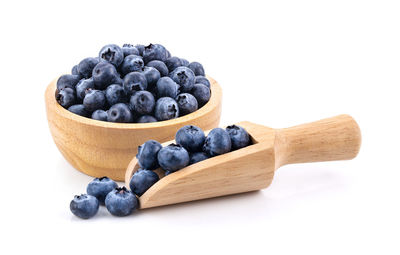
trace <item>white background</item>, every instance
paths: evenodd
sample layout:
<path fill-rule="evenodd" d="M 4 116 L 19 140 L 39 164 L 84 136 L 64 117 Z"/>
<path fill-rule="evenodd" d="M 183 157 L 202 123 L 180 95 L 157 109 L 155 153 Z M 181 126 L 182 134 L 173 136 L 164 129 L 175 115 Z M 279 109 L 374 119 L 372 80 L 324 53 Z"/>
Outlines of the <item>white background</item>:
<path fill-rule="evenodd" d="M 150 253 L 175 254 L 399 254 L 400 204 L 400 178 L 399 155 L 400 9 L 398 1 L 228 1 L 202 1 L 2 1 L 0 5 L 1 66 L 0 105 L 1 191 L 0 214 L 1 254 L 31 254 L 52 252 L 56 254 L 146 254 Z M 244 120 L 275 127 L 286 127 L 344 113 L 352 115 L 358 122 L 362 130 L 363 142 L 359 156 L 351 161 L 319 163 L 286 166 L 278 170 L 271 186 L 259 192 L 147 210 L 125 218 L 111 217 L 103 207 L 92 220 L 80 220 L 69 212 L 69 203 L 73 195 L 85 192 L 86 185 L 92 178 L 73 169 L 63 158 L 52 141 L 45 116 L 44 91 L 51 80 L 70 69 L 84 57 L 95 56 L 104 44 L 144 43 L 163 43 L 174 55 L 201 62 L 208 73 L 220 83 L 224 93 L 221 126 Z"/>

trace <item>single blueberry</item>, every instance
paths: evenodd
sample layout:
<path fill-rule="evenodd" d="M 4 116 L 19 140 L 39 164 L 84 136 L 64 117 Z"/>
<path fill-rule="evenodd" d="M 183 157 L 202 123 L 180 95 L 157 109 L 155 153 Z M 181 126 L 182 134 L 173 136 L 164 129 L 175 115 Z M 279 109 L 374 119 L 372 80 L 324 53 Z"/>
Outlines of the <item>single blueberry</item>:
<path fill-rule="evenodd" d="M 168 75 L 169 73 L 168 69 L 164 62 L 163 62 L 159 60 L 153 60 L 153 61 L 148 62 L 146 66 L 155 68 L 159 71 L 161 76 L 163 77 Z"/>
<path fill-rule="evenodd" d="M 98 109 L 100 110 L 95 110 L 92 114 L 91 118 L 95 120 L 103 121 L 107 121 L 108 115 L 106 111 L 102 110 Z"/>
<path fill-rule="evenodd" d="M 174 144 L 170 144 L 159 151 L 157 158 L 158 158 L 158 162 L 162 169 L 169 171 L 174 172 L 185 167 L 189 164 L 189 155 L 185 148 L 180 145 Z"/>
<path fill-rule="evenodd" d="M 100 204 L 104 204 L 105 203 L 105 199 L 108 193 L 112 191 L 114 189 L 118 187 L 117 183 L 111 179 L 107 177 L 103 177 L 99 178 L 94 178 L 88 185 L 86 191 L 87 189 L 87 194 L 91 195 L 95 197 L 99 200 Z"/>
<path fill-rule="evenodd" d="M 210 88 L 203 84 L 199 83 L 197 84 L 195 84 L 191 92 L 194 97 L 195 97 L 200 107 L 206 104 L 209 100 L 211 96 L 211 93 Z"/>
<path fill-rule="evenodd" d="M 117 45 L 113 44 L 110 44 L 105 46 L 100 50 L 99 54 L 99 58 L 108 62 L 112 64 L 116 67 L 118 67 L 122 62 L 124 58 L 124 54 L 122 49 Z"/>
<path fill-rule="evenodd" d="M 154 172 L 150 170 L 147 170 L 143 169 L 134 173 L 130 181 L 129 185 L 132 192 L 138 196 L 142 196 L 147 190 L 159 180 L 159 176 Z"/>
<path fill-rule="evenodd" d="M 183 94 L 179 94 L 176 98 L 176 103 L 177 101 L 179 109 L 180 113 L 180 116 L 184 116 L 185 115 L 193 112 L 197 110 L 198 108 L 198 103 L 195 97 L 192 95 L 188 93 L 181 93 Z"/>
<path fill-rule="evenodd" d="M 142 116 L 137 119 L 137 123 L 148 123 L 157 122 L 157 119 L 154 117 L 150 115 L 144 115 Z"/>
<path fill-rule="evenodd" d="M 196 84 L 200 83 L 206 85 L 209 89 L 210 87 L 210 83 L 208 79 L 206 77 L 202 76 L 195 76 L 195 84 Z"/>
<path fill-rule="evenodd" d="M 139 72 L 131 72 L 124 77 L 123 84 L 126 95 L 130 96 L 134 94 L 135 92 L 145 90 L 147 89 L 147 80 L 144 74 Z"/>
<path fill-rule="evenodd" d="M 83 104 L 75 104 L 77 105 L 73 105 L 68 108 L 68 112 L 69 111 L 75 114 L 85 117 L 89 117 L 90 115 L 90 113 L 86 111 L 86 110 Z"/>
<path fill-rule="evenodd" d="M 138 208 L 139 204 L 137 197 L 130 191 L 128 190 L 124 187 L 117 187 L 107 194 L 105 201 L 105 204 L 107 209 L 112 215 L 117 216 L 126 216 L 131 214 L 134 210 Z"/>
<path fill-rule="evenodd" d="M 186 68 L 189 64 L 189 61 L 183 58 L 179 58 L 181 59 L 181 62 L 182 66 L 186 66 Z"/>
<path fill-rule="evenodd" d="M 70 203 L 70 209 L 73 214 L 83 219 L 88 219 L 92 217 L 98 212 L 99 206 L 99 202 L 97 198 L 93 196 L 84 194 L 80 195 L 78 195 L 74 196 L 74 198 Z"/>
<path fill-rule="evenodd" d="M 116 82 L 120 80 L 120 76 L 115 67 L 115 66 L 107 62 L 99 62 L 101 63 L 97 64 L 93 70 L 92 75 L 94 82 L 96 88 L 101 90 L 105 89 L 108 85 L 118 83 Z"/>
<path fill-rule="evenodd" d="M 76 99 L 75 92 L 72 88 L 66 87 L 66 88 L 59 90 L 57 88 L 55 98 L 56 96 L 56 100 L 62 107 L 67 108 L 71 106 L 76 103 Z"/>
<path fill-rule="evenodd" d="M 157 157 L 159 151 L 162 147 L 162 145 L 158 142 L 154 140 L 148 140 L 143 144 L 138 147 L 138 152 L 136 156 L 136 157 L 141 168 L 146 169 L 153 170 L 159 167 Z"/>
<path fill-rule="evenodd" d="M 94 58 L 90 57 L 84 59 L 78 64 L 77 69 L 79 73 L 83 78 L 87 79 L 91 77 L 94 67 L 100 62 L 98 58 Z"/>
<path fill-rule="evenodd" d="M 143 56 L 145 63 L 147 63 L 153 60 L 158 60 L 165 61 L 167 58 L 167 51 L 164 46 L 163 46 L 159 44 L 149 44 L 148 46 L 144 47 Z"/>
<path fill-rule="evenodd" d="M 223 154 L 229 152 L 231 149 L 231 140 L 229 135 L 228 132 L 221 128 L 213 128 L 207 136 L 203 147 L 203 151 L 207 153 L 211 157 Z"/>
<path fill-rule="evenodd" d="M 79 75 L 78 69 L 78 65 L 74 65 L 71 71 L 71 74 L 74 75 Z"/>
<path fill-rule="evenodd" d="M 150 92 L 146 91 L 137 91 L 130 99 L 130 106 L 133 111 L 141 115 L 151 114 L 153 112 L 155 105 L 155 101 L 154 97 Z"/>
<path fill-rule="evenodd" d="M 81 77 L 79 75 L 65 74 L 67 75 L 62 75 L 57 81 L 57 89 L 60 90 L 68 87 L 69 88 L 75 89 L 76 84 L 80 81 Z"/>
<path fill-rule="evenodd" d="M 112 122 L 127 123 L 132 122 L 132 114 L 129 108 L 126 104 L 122 103 L 118 103 L 114 105 L 110 107 L 110 108 L 107 112 L 108 116 L 107 120 L 110 122 Z"/>
<path fill-rule="evenodd" d="M 80 101 L 82 101 L 86 94 L 86 91 L 90 89 L 94 89 L 95 87 L 93 78 L 88 78 L 90 79 L 81 79 L 76 86 L 76 91 L 77 99 Z"/>
<path fill-rule="evenodd" d="M 202 151 L 203 146 L 205 141 L 205 135 L 203 131 L 203 130 L 196 126 L 192 125 L 186 125 L 178 130 L 175 136 L 175 138 L 176 142 L 182 146 L 189 152 L 197 152 Z"/>
<path fill-rule="evenodd" d="M 106 104 L 106 100 L 105 95 L 103 91 L 92 89 L 88 89 L 90 90 L 87 90 L 86 94 L 83 100 L 83 104 L 88 112 L 92 112 L 98 109 L 104 109 L 104 108 Z"/>
<path fill-rule="evenodd" d="M 150 91 L 154 90 L 155 87 L 157 82 L 160 78 L 161 76 L 159 71 L 156 68 L 145 66 L 142 72 L 145 76 L 147 81 L 148 87 L 147 89 Z"/>
<path fill-rule="evenodd" d="M 156 119 L 160 121 L 172 119 L 179 117 L 179 108 L 177 102 L 173 99 L 169 97 L 162 97 L 157 100 L 155 108 L 155 115 Z"/>
<path fill-rule="evenodd" d="M 165 63 L 169 71 L 170 72 L 174 71 L 176 68 L 182 66 L 182 62 L 180 58 L 176 57 L 170 57 L 165 60 Z"/>
<path fill-rule="evenodd" d="M 170 75 L 171 79 L 175 81 L 176 83 L 180 85 L 180 90 L 183 92 L 190 92 L 194 85 L 194 81 L 195 77 L 193 71 L 187 67 L 186 67 L 180 66 L 182 67 L 177 67 Z"/>
<path fill-rule="evenodd" d="M 176 98 L 179 93 L 180 93 L 180 89 L 179 88 L 180 86 L 169 77 L 161 77 L 157 82 L 155 91 L 158 97 L 167 97 Z"/>
<path fill-rule="evenodd" d="M 189 164 L 190 165 L 197 163 L 204 160 L 208 159 L 209 157 L 206 153 L 202 152 L 195 152 L 190 155 L 190 159 Z"/>
<path fill-rule="evenodd" d="M 248 146 L 250 143 L 250 138 L 248 132 L 243 128 L 239 126 L 235 125 L 231 125 L 227 127 L 226 130 L 230 136 L 233 150 L 239 149 Z"/>
<path fill-rule="evenodd" d="M 142 45 L 139 44 L 134 46 L 138 49 L 140 57 L 141 56 L 143 56 L 143 53 L 145 49 L 145 47 L 146 46 Z"/>
<path fill-rule="evenodd" d="M 189 68 L 193 71 L 196 76 L 205 76 L 205 72 L 203 67 L 200 63 L 196 62 L 192 62 L 188 65 L 188 69 Z"/>
<path fill-rule="evenodd" d="M 108 104 L 111 106 L 118 103 L 123 103 L 127 101 L 126 96 L 124 90 L 122 86 L 117 84 L 111 84 L 113 85 L 109 85 L 105 91 L 106 101 L 107 99 Z"/>
<path fill-rule="evenodd" d="M 131 72 L 135 72 L 143 70 L 144 64 L 143 60 L 141 56 L 133 55 L 129 55 L 125 57 L 122 64 L 120 68 L 123 75 L 125 75 Z"/>
<path fill-rule="evenodd" d="M 125 57 L 129 55 L 137 55 L 139 56 L 140 54 L 138 49 L 134 46 L 130 44 L 123 44 L 122 50 L 124 54 Z"/>

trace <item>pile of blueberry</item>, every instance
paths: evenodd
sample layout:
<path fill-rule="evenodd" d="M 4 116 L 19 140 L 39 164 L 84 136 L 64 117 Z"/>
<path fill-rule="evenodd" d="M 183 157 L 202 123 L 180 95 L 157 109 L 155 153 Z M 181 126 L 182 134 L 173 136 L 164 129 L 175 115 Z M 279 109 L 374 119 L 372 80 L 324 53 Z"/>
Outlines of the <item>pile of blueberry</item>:
<path fill-rule="evenodd" d="M 99 56 L 86 58 L 72 68 L 72 74 L 67 74 L 60 77 L 57 82 L 56 99 L 59 104 L 73 113 L 96 120 L 125 123 L 146 123 L 167 120 L 188 114 L 197 110 L 209 101 L 211 94 L 209 81 L 205 76 L 204 68 L 199 62 L 189 62 L 185 59 L 171 56 L 170 52 L 163 46 L 159 44 L 151 44 L 147 46 L 125 44 L 121 47 L 111 44 L 103 47 L 99 52 Z"/>
<path fill-rule="evenodd" d="M 118 187 L 117 183 L 107 177 L 95 178 L 87 187 L 87 194 L 78 195 L 71 201 L 70 206 L 72 213 L 81 218 L 87 219 L 94 216 L 97 212 L 100 204 L 105 204 L 106 208 L 112 215 L 119 216 L 125 216 L 131 214 L 134 210 L 138 208 L 139 203 L 137 197 L 141 196 L 153 185 L 160 179 L 157 173 L 151 170 L 159 168 L 163 169 L 166 175 L 179 170 L 189 165 L 202 161 L 211 157 L 216 156 L 248 146 L 251 142 L 248 132 L 242 127 L 235 125 L 228 126 L 226 129 L 218 128 L 212 129 L 206 137 L 204 133 L 200 128 L 192 125 L 187 125 L 178 130 L 175 137 L 176 144 L 171 144 L 163 148 L 158 141 L 150 140 L 138 147 L 138 154 L 136 155 L 140 169 L 134 173 L 129 183 L 130 191 L 123 187 Z"/>

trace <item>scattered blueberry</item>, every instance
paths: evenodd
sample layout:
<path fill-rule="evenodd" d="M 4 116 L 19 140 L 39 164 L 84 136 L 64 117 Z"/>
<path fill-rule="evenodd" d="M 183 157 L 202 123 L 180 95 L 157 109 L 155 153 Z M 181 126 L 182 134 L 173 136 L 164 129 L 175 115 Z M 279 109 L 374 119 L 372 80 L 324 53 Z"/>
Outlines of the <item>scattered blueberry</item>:
<path fill-rule="evenodd" d="M 206 85 L 209 89 L 210 87 L 210 83 L 208 79 L 206 77 L 202 76 L 195 76 L 195 84 L 196 84 L 200 83 Z"/>
<path fill-rule="evenodd" d="M 193 71 L 187 67 L 180 66 L 182 67 L 178 67 L 173 71 L 170 74 L 171 79 L 181 86 L 180 89 L 183 92 L 190 92 L 194 85 L 194 81 L 195 77 Z"/>
<path fill-rule="evenodd" d="M 153 60 L 153 61 L 148 62 L 146 66 L 155 68 L 159 71 L 161 76 L 167 76 L 169 73 L 168 68 L 165 63 L 159 60 Z"/>
<path fill-rule="evenodd" d="M 149 44 L 148 46 L 144 47 L 143 56 L 145 63 L 147 63 L 153 60 L 158 60 L 165 61 L 167 57 L 167 51 L 164 46 L 163 46 L 159 44 Z"/>
<path fill-rule="evenodd" d="M 203 151 L 207 153 L 207 154 L 211 156 L 215 156 L 223 154 L 229 152 L 231 149 L 231 139 L 228 133 L 228 132 L 221 128 L 213 128 L 207 136 L 203 147 Z"/>
<path fill-rule="evenodd" d="M 67 108 L 73 105 L 76 101 L 75 91 L 71 88 L 67 87 L 66 88 L 59 90 L 57 88 L 56 93 L 56 99 L 57 101 L 62 107 Z"/>
<path fill-rule="evenodd" d="M 99 62 L 101 63 L 97 64 L 93 70 L 92 75 L 96 89 L 105 89 L 108 85 L 113 84 L 114 84 L 121 79 L 114 65 L 111 64 L 107 62 Z"/>
<path fill-rule="evenodd" d="M 188 65 L 188 69 L 189 68 L 193 71 L 196 76 L 205 76 L 205 72 L 203 67 L 200 63 L 196 62 L 192 62 Z"/>
<path fill-rule="evenodd" d="M 167 146 L 162 148 L 159 152 L 157 158 L 158 158 L 158 162 L 162 169 L 173 172 L 185 167 L 189 164 L 189 155 L 185 148 L 180 145 L 176 144 L 171 144 Z"/>
<path fill-rule="evenodd" d="M 157 100 L 155 108 L 155 115 L 156 119 L 160 121 L 172 119 L 177 118 L 179 115 L 179 108 L 177 102 L 173 99 L 169 97 L 162 97 Z"/>
<path fill-rule="evenodd" d="M 91 57 L 83 59 L 79 64 L 78 63 L 77 70 L 82 77 L 86 79 L 90 78 L 92 75 L 93 70 L 95 66 L 99 63 L 99 59 L 98 58 L 94 58 Z"/>
<path fill-rule="evenodd" d="M 150 115 L 144 115 L 142 116 L 137 119 L 137 123 L 148 123 L 157 122 L 157 119 L 154 117 Z"/>
<path fill-rule="evenodd" d="M 196 99 L 200 107 L 206 104 L 209 100 L 211 96 L 211 92 L 209 88 L 205 85 L 200 83 L 196 84 L 195 84 L 192 90 L 192 94 Z"/>
<path fill-rule="evenodd" d="M 133 95 L 135 92 L 148 89 L 147 88 L 147 80 L 143 73 L 137 72 L 131 72 L 124 77 L 123 84 L 125 93 L 129 96 Z"/>
<path fill-rule="evenodd" d="M 105 93 L 106 99 L 109 105 L 111 106 L 118 103 L 123 103 L 127 101 L 124 90 L 122 86 L 117 84 L 111 84 L 113 85 L 109 85 L 105 91 Z"/>
<path fill-rule="evenodd" d="M 99 58 L 108 62 L 112 64 L 116 67 L 118 67 L 122 62 L 124 58 L 124 54 L 122 49 L 117 45 L 113 44 L 110 44 L 105 46 L 100 50 L 99 54 Z"/>
<path fill-rule="evenodd" d="M 99 206 L 99 202 L 97 198 L 93 196 L 84 194 L 80 195 L 76 195 L 72 201 L 70 203 L 70 209 L 73 214 L 83 219 L 88 219 L 92 217 L 98 212 Z"/>
<path fill-rule="evenodd" d="M 150 92 L 146 91 L 137 91 L 130 99 L 130 105 L 132 110 L 141 115 L 151 114 L 153 112 L 155 105 L 155 101 L 154 97 Z"/>
<path fill-rule="evenodd" d="M 62 75 L 57 81 L 57 89 L 60 90 L 68 87 L 69 88 L 75 89 L 76 84 L 80 81 L 81 77 L 79 75 L 65 74 L 67 75 Z"/>
<path fill-rule="evenodd" d="M 75 114 L 85 117 L 89 117 L 90 115 L 90 113 L 86 111 L 86 110 L 83 104 L 75 104 L 77 105 L 73 105 L 68 108 L 68 112 L 69 111 Z"/>
<path fill-rule="evenodd" d="M 83 100 L 86 94 L 86 91 L 90 89 L 94 89 L 95 88 L 93 78 L 88 78 L 90 79 L 81 79 L 76 86 L 76 95 L 78 100 L 81 101 Z"/>
<path fill-rule="evenodd" d="M 150 170 L 141 169 L 136 172 L 133 175 L 130 181 L 129 185 L 132 192 L 138 196 L 142 196 L 147 190 L 159 180 L 159 176 L 154 172 Z"/>
<path fill-rule="evenodd" d="M 239 126 L 235 125 L 231 125 L 227 127 L 226 130 L 230 136 L 233 150 L 239 149 L 248 146 L 250 143 L 250 138 L 248 132 L 243 128 Z"/>
<path fill-rule="evenodd" d="M 174 71 L 176 68 L 182 66 L 182 62 L 180 58 L 176 57 L 171 57 L 165 60 L 165 64 L 167 67 L 169 71 L 170 72 Z"/>
<path fill-rule="evenodd" d="M 105 95 L 103 91 L 92 89 L 88 89 L 90 90 L 87 90 L 86 94 L 83 100 L 83 104 L 88 112 L 92 112 L 98 109 L 103 109 L 106 103 L 106 100 Z"/>
<path fill-rule="evenodd" d="M 180 92 L 179 88 L 180 86 L 170 78 L 168 77 L 162 77 L 157 81 L 156 88 L 156 93 L 158 97 L 167 97 L 176 98 L 177 96 Z"/>
<path fill-rule="evenodd" d="M 198 103 L 195 97 L 192 95 L 188 93 L 182 93 L 177 96 L 176 100 L 178 104 L 181 117 L 182 116 L 191 113 L 197 110 L 198 108 Z"/>
<path fill-rule="evenodd" d="M 155 68 L 146 66 L 147 67 L 144 67 L 142 72 L 145 76 L 147 81 L 148 86 L 148 90 L 150 91 L 154 90 L 155 87 L 157 82 L 160 78 L 161 76 L 159 71 Z"/>
<path fill-rule="evenodd" d="M 105 204 L 107 209 L 112 215 L 117 216 L 126 216 L 131 214 L 134 210 L 138 208 L 139 204 L 137 197 L 130 191 L 128 190 L 124 187 L 117 187 L 107 194 L 105 201 Z"/>
<path fill-rule="evenodd" d="M 105 203 L 105 199 L 108 193 L 112 191 L 114 189 L 118 187 L 117 183 L 107 177 L 102 177 L 100 178 L 94 178 L 88 185 L 86 191 L 87 189 L 87 194 L 91 195 L 97 198 L 101 205 Z"/>
<path fill-rule="evenodd" d="M 204 160 L 208 159 L 209 157 L 206 153 L 202 152 L 195 152 L 190 155 L 190 159 L 189 164 L 190 165 L 197 163 Z"/>
<path fill-rule="evenodd" d="M 178 144 L 182 146 L 189 152 L 197 152 L 202 151 L 202 148 L 205 141 L 205 135 L 203 131 L 198 127 L 193 125 L 186 125 L 178 130 L 175 136 L 175 139 Z"/>
<path fill-rule="evenodd" d="M 106 111 L 102 110 L 98 109 L 100 110 L 95 110 L 92 114 L 91 118 L 95 120 L 103 121 L 107 121 L 108 115 Z"/>
<path fill-rule="evenodd" d="M 158 142 L 154 140 L 148 140 L 143 144 L 138 147 L 138 152 L 136 156 L 136 157 L 141 168 L 146 169 L 153 170 L 157 168 L 158 168 L 157 156 L 159 151 L 162 147 L 162 145 Z"/>
<path fill-rule="evenodd" d="M 129 55 L 137 55 L 139 56 L 140 54 L 138 49 L 134 46 L 130 44 L 124 44 L 122 48 L 122 50 L 124 54 L 125 57 Z"/>
<path fill-rule="evenodd" d="M 108 114 L 108 118 L 106 119 L 110 122 L 127 123 L 132 122 L 132 114 L 129 108 L 126 104 L 122 103 L 118 103 L 110 107 L 110 108 L 107 112 Z"/>
<path fill-rule="evenodd" d="M 125 57 L 120 68 L 123 75 L 125 75 L 131 72 L 137 72 L 142 70 L 144 66 L 144 62 L 141 56 L 133 55 L 129 55 Z"/>

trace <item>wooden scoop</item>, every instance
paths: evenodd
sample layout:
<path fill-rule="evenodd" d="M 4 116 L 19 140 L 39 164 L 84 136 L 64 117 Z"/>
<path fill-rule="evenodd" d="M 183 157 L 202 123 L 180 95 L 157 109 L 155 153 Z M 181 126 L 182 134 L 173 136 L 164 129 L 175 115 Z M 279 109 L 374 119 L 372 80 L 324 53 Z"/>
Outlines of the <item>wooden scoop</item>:
<path fill-rule="evenodd" d="M 162 178 L 140 197 L 140 208 L 147 208 L 190 201 L 221 196 L 263 189 L 269 186 L 273 178 L 275 170 L 286 164 L 352 159 L 358 154 L 361 142 L 360 130 L 354 119 L 348 115 L 340 115 L 335 117 L 284 129 L 275 129 L 248 122 L 237 123 L 249 132 L 253 144 L 247 147 L 202 161 L 179 170 L 164 177 L 164 171 L 160 169 L 155 170 Z M 138 170 L 139 166 L 136 157 L 130 163 L 126 172 L 125 181 L 128 188 L 130 179 L 134 172 Z M 163 144 L 168 145 L 174 141 Z"/>

